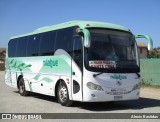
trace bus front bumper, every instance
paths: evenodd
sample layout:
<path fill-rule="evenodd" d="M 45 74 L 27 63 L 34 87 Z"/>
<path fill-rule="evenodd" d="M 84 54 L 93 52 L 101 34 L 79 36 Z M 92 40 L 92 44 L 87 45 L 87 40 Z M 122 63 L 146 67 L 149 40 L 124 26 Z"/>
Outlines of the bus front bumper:
<path fill-rule="evenodd" d="M 89 90 L 87 94 L 84 94 L 83 98 L 83 102 L 98 102 L 117 101 L 133 100 L 139 99 L 140 93 L 140 89 L 135 90 L 126 92 L 111 92 L 103 91 Z"/>

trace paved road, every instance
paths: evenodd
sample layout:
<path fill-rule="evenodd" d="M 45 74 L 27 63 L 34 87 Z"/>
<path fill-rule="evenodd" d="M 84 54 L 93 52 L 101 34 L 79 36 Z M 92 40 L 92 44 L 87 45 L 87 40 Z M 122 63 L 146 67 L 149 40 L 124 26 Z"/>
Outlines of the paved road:
<path fill-rule="evenodd" d="M 127 101 L 111 103 L 87 103 L 75 102 L 73 106 L 71 107 L 64 107 L 57 103 L 56 99 L 53 97 L 46 96 L 37 94 L 33 94 L 30 96 L 24 97 L 20 96 L 16 89 L 10 87 L 4 84 L 4 72 L 0 72 L 0 113 L 90 113 L 94 112 L 103 113 L 160 113 L 160 89 L 154 88 L 146 88 L 148 87 L 141 88 L 141 98 L 137 101 Z"/>

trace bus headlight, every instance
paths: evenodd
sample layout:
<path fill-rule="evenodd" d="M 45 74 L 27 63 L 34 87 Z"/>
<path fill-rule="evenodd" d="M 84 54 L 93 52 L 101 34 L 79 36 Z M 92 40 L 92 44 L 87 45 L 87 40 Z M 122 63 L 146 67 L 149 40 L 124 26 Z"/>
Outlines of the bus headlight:
<path fill-rule="evenodd" d="M 104 91 L 103 90 L 103 88 L 99 85 L 94 84 L 90 82 L 88 82 L 87 85 L 88 88 L 92 90 Z"/>
<path fill-rule="evenodd" d="M 137 83 L 139 84 L 134 85 L 132 89 L 133 90 L 140 89 L 141 85 L 141 83 Z"/>

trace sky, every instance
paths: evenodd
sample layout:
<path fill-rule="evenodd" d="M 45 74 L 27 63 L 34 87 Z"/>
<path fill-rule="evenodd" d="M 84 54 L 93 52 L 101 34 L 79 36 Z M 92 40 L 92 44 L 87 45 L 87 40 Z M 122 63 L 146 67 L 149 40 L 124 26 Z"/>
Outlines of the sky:
<path fill-rule="evenodd" d="M 154 47 L 160 47 L 160 0 L 0 0 L 0 47 L 7 47 L 9 38 L 13 36 L 19 35 L 31 32 L 36 29 L 44 26 L 48 26 L 57 24 L 73 20 L 85 20 L 90 21 L 107 22 L 121 25 L 126 27 L 130 29 L 133 34 L 147 34 L 153 39 L 153 43 Z M 147 44 L 147 40 L 143 39 L 139 39 L 136 41 L 143 41 Z"/>

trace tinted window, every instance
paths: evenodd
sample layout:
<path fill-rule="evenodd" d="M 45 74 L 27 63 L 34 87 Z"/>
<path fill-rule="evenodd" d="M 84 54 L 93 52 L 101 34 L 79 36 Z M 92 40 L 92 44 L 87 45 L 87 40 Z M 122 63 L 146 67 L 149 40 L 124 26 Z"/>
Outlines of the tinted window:
<path fill-rule="evenodd" d="M 35 34 L 37 35 L 32 35 L 28 37 L 28 41 L 27 50 L 27 56 L 38 56 L 39 46 L 40 38 L 40 34 Z"/>
<path fill-rule="evenodd" d="M 40 45 L 40 55 L 44 56 L 47 55 L 53 55 L 54 53 L 54 46 L 55 40 L 56 32 L 52 31 L 51 32 L 47 32 L 42 34 Z"/>
<path fill-rule="evenodd" d="M 57 35 L 55 48 L 55 52 L 57 49 L 62 49 L 66 51 L 70 54 L 71 54 L 72 48 L 71 43 L 72 45 L 72 38 L 73 32 L 73 28 L 68 28 L 66 29 L 58 30 Z"/>
<path fill-rule="evenodd" d="M 8 56 L 11 57 L 15 57 L 16 51 L 17 39 L 12 39 L 9 41 L 8 48 Z"/>
<path fill-rule="evenodd" d="M 82 49 L 82 41 L 80 36 L 75 36 L 74 38 L 73 51 L 73 59 L 79 67 L 82 71 L 83 64 L 83 60 Z"/>
<path fill-rule="evenodd" d="M 18 41 L 17 46 L 16 57 L 25 57 L 26 56 L 26 52 L 27 42 L 28 37 L 21 37 L 23 38 L 19 38 Z"/>

